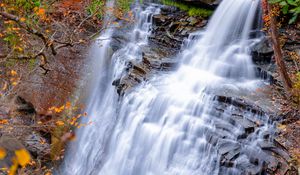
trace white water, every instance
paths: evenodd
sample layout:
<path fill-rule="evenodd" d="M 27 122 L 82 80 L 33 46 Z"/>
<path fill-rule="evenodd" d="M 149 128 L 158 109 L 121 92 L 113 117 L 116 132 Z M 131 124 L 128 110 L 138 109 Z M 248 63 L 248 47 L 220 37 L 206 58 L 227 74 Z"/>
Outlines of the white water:
<path fill-rule="evenodd" d="M 209 25 L 199 40 L 189 40 L 187 46 L 177 58 L 183 62 L 175 73 L 154 76 L 151 80 L 143 83 L 133 91 L 127 94 L 119 101 L 115 89 L 111 85 L 113 80 L 120 77 L 123 73 L 127 61 L 131 60 L 140 61 L 142 56 L 141 47 L 147 46 L 151 25 L 151 15 L 159 13 L 159 6 L 150 5 L 143 11 L 138 4 L 134 10 L 138 19 L 134 28 L 128 44 L 123 48 L 114 53 L 111 58 L 108 53 L 110 40 L 105 41 L 99 49 L 96 45 L 91 52 L 100 59 L 98 70 L 100 72 L 89 101 L 87 111 L 94 124 L 79 131 L 79 139 L 71 148 L 65 162 L 62 174 L 83 175 L 93 174 L 98 175 L 164 175 L 241 174 L 235 167 L 223 170 L 219 165 L 220 157 L 219 151 L 221 140 L 236 143 L 238 135 L 243 134 L 243 128 L 238 125 L 233 125 L 228 121 L 234 107 L 225 107 L 225 112 L 219 113 L 214 108 L 219 104 L 214 99 L 214 95 L 227 90 L 239 93 L 246 94 L 254 90 L 260 81 L 255 79 L 253 67 L 249 53 L 249 48 L 255 41 L 248 38 L 257 9 L 259 5 L 259 0 L 224 0 L 210 21 Z M 260 148 L 256 145 L 261 136 L 255 134 L 242 144 L 241 150 L 244 154 L 235 161 L 235 165 L 249 164 L 248 152 L 260 153 Z M 213 135 L 222 138 L 214 145 L 210 143 L 209 138 Z M 244 110 L 244 116 L 254 120 L 258 117 Z M 230 129 L 226 131 L 217 129 L 220 124 L 225 125 Z M 103 35 L 109 38 L 113 31 L 109 31 Z M 258 130 L 267 130 L 269 125 L 266 125 Z"/>

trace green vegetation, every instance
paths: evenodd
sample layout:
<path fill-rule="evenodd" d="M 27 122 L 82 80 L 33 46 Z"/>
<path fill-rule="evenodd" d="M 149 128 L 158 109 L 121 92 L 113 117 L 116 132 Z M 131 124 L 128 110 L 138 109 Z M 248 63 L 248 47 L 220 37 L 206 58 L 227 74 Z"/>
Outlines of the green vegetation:
<path fill-rule="evenodd" d="M 183 11 L 185 11 L 191 16 L 198 16 L 206 18 L 212 15 L 214 11 L 202 8 L 196 7 L 182 3 L 173 1 L 171 0 L 162 0 L 161 2 L 166 5 L 173 6 L 178 8 Z"/>
<path fill-rule="evenodd" d="M 92 1 L 87 7 L 87 11 L 89 15 L 93 15 L 97 16 L 97 18 L 101 19 L 103 14 L 102 13 L 102 8 L 104 5 L 104 1 L 102 0 L 92 0 Z"/>
<path fill-rule="evenodd" d="M 117 4 L 118 8 L 119 8 L 124 12 L 126 12 L 130 11 L 130 7 L 133 1 L 134 0 L 117 0 Z"/>
<path fill-rule="evenodd" d="M 289 21 L 289 24 L 295 23 L 297 20 L 300 13 L 300 0 L 269 0 L 269 3 L 274 4 L 278 4 L 280 7 L 283 14 L 287 15 L 291 15 L 291 17 Z"/>

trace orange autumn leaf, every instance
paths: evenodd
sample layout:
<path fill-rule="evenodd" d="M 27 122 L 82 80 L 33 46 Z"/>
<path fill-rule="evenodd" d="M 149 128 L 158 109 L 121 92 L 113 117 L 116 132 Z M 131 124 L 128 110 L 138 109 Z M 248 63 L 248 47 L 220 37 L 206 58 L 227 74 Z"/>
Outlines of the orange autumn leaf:
<path fill-rule="evenodd" d="M 23 17 L 21 17 L 20 20 L 21 22 L 25 22 L 27 20 Z"/>
<path fill-rule="evenodd" d="M 24 149 L 19 149 L 21 150 L 16 150 L 15 153 L 17 160 L 18 164 L 19 164 L 23 167 L 24 167 L 28 164 L 30 163 L 31 159 L 30 155 L 28 151 Z"/>
<path fill-rule="evenodd" d="M 45 13 L 45 9 L 41 8 L 39 8 L 37 12 L 38 15 L 44 15 Z"/>
<path fill-rule="evenodd" d="M 64 122 L 59 120 L 57 122 L 56 120 L 56 125 L 60 126 L 64 125 Z"/>
<path fill-rule="evenodd" d="M 47 110 L 51 111 L 55 111 L 54 112 L 58 113 L 62 112 L 65 108 L 64 104 L 63 106 L 59 107 L 54 107 L 56 106 L 53 107 L 51 107 Z"/>
<path fill-rule="evenodd" d="M 69 109 L 71 106 L 71 102 L 67 102 L 65 106 L 66 109 Z"/>
<path fill-rule="evenodd" d="M 0 124 L 4 124 L 2 125 L 8 124 L 8 120 L 6 119 L 2 119 L 1 121 L 0 119 Z"/>
<path fill-rule="evenodd" d="M 14 76 L 18 74 L 17 73 L 15 70 L 11 70 L 10 73 L 13 77 Z"/>
<path fill-rule="evenodd" d="M 1 148 L 0 149 L 0 160 L 2 160 L 6 157 L 6 153 L 5 149 Z"/>

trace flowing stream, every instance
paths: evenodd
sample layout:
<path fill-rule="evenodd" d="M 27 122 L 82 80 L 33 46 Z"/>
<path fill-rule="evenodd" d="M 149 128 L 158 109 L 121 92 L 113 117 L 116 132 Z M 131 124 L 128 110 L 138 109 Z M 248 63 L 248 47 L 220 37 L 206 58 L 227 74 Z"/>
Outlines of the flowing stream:
<path fill-rule="evenodd" d="M 91 51 L 91 57 L 94 65 L 95 77 L 87 107 L 87 112 L 93 124 L 78 131 L 78 140 L 71 145 L 60 174 L 82 175 L 196 175 L 257 173 L 263 165 L 261 161 L 253 161 L 254 156 L 264 160 L 265 154 L 258 145 L 263 137 L 263 133 L 272 130 L 272 125 L 268 125 L 268 116 L 256 114 L 250 111 L 242 111 L 242 118 L 232 119 L 233 114 L 238 110 L 232 105 L 223 106 L 216 98 L 225 92 L 246 95 L 260 86 L 263 82 L 255 77 L 254 67 L 251 60 L 250 48 L 258 39 L 249 37 L 260 4 L 260 0 L 223 0 L 212 17 L 205 31 L 194 34 L 201 37 L 190 37 L 179 54 L 174 59 L 180 60 L 180 66 L 176 71 L 155 75 L 149 80 L 140 84 L 120 99 L 113 85 L 113 81 L 125 73 L 126 65 L 131 60 L 138 62 L 142 59 L 142 48 L 149 47 L 148 37 L 151 33 L 152 21 L 152 16 L 160 13 L 161 4 L 150 4 L 143 8 L 138 2 L 133 9 L 136 18 L 134 27 L 125 35 L 129 35 L 128 43 L 122 48 L 114 52 L 109 47 L 113 33 L 113 29 L 106 30 L 94 45 Z M 242 124 L 237 123 L 236 120 L 254 121 L 259 120 L 265 123 L 247 135 L 247 139 L 242 139 L 246 127 Z M 232 166 L 221 166 L 223 153 L 231 153 Z M 222 109 L 218 110 L 219 105 Z"/>

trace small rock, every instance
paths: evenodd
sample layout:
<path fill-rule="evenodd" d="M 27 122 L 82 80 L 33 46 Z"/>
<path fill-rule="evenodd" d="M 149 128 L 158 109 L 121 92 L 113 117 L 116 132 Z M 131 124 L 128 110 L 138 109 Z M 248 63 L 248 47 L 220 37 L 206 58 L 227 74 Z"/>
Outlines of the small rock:
<path fill-rule="evenodd" d="M 198 19 L 197 19 L 194 17 L 190 17 L 186 20 L 190 23 L 189 24 L 193 26 L 197 23 L 198 23 Z"/>
<path fill-rule="evenodd" d="M 34 155 L 35 156 L 42 156 L 49 155 L 50 153 L 50 145 L 46 139 L 44 138 L 39 134 L 35 132 L 34 132 L 29 135 L 25 137 L 24 143 L 28 151 Z"/>

